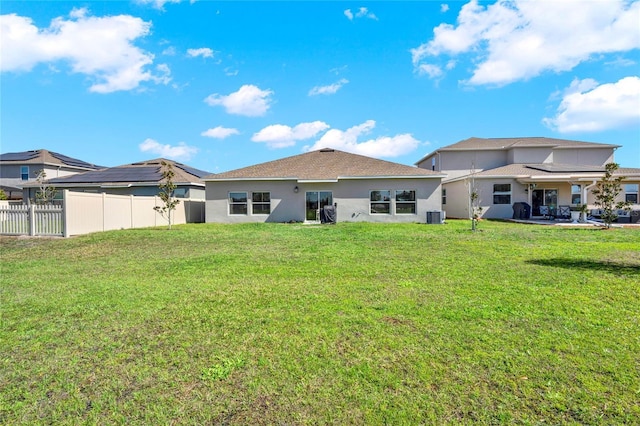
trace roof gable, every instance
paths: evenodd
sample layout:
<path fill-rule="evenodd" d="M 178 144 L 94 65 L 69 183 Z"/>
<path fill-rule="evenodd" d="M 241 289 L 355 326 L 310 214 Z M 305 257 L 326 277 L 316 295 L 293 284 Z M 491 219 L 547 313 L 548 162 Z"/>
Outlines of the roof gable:
<path fill-rule="evenodd" d="M 408 177 L 443 177 L 440 173 L 401 164 L 345 152 L 333 149 L 327 148 L 310 152 L 213 175 L 205 177 L 204 181 L 231 180 L 264 180 L 285 179 L 303 181 L 334 181 L 339 179 L 352 178 Z"/>

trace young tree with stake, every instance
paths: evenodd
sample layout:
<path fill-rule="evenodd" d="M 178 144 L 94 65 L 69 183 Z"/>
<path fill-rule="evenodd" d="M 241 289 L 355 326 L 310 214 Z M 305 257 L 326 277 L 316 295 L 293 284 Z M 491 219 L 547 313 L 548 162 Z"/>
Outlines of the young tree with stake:
<path fill-rule="evenodd" d="M 160 190 L 159 197 L 162 202 L 162 206 L 155 206 L 154 210 L 167 219 L 168 223 L 168 229 L 171 229 L 172 223 L 172 212 L 181 201 L 173 197 L 176 186 L 173 180 L 175 173 L 171 164 L 163 160 L 161 163 L 162 167 L 162 179 L 159 185 Z"/>

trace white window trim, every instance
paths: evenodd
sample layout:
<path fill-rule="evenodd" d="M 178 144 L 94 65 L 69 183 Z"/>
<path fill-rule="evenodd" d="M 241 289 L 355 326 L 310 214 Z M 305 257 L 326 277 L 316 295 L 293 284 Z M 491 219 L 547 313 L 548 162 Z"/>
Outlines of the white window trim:
<path fill-rule="evenodd" d="M 633 204 L 637 204 L 640 203 L 640 184 L 625 184 L 625 191 L 624 190 L 625 198 L 624 198 L 626 202 L 627 196 L 628 195 L 632 195 L 630 194 L 636 195 L 636 199 L 637 201 Z M 627 187 L 626 185 L 635 185 L 635 191 L 627 191 Z"/>
<path fill-rule="evenodd" d="M 510 183 L 494 183 L 493 185 L 492 202 L 493 205 L 511 205 L 513 197 L 512 196 L 512 184 Z M 508 195 L 509 197 L 510 202 L 508 203 L 495 203 L 495 198 L 493 198 L 497 195 L 500 196 L 504 195 Z M 495 191 L 495 185 L 509 185 L 509 191 Z"/>
<path fill-rule="evenodd" d="M 249 202 L 248 191 L 229 191 L 228 194 L 227 198 L 228 206 L 228 215 L 233 216 L 248 216 L 249 214 Z M 232 202 L 231 194 L 233 193 L 244 193 L 246 201 L 244 202 Z M 232 213 L 232 208 L 230 208 L 234 205 L 242 205 L 242 204 L 246 205 L 247 209 L 247 213 Z"/>
<path fill-rule="evenodd" d="M 393 202 L 394 200 L 393 212 L 397 215 L 417 215 L 417 190 L 413 189 L 395 189 L 394 192 Z M 404 192 L 414 192 L 414 201 L 397 201 L 397 192 Z M 397 208 L 398 203 L 403 204 L 414 204 L 414 213 L 398 213 Z"/>
<path fill-rule="evenodd" d="M 393 209 L 391 195 L 393 191 L 388 189 L 379 189 L 377 190 L 370 190 L 369 193 L 369 214 L 372 215 L 392 215 L 394 210 Z M 389 192 L 389 200 L 387 201 L 381 200 L 383 201 L 374 201 L 370 198 L 373 192 Z M 385 203 L 389 205 L 389 209 L 388 213 L 374 213 L 372 210 L 372 204 L 385 204 Z"/>
<path fill-rule="evenodd" d="M 571 205 L 575 205 L 582 204 L 582 189 L 583 189 L 582 185 L 576 184 L 571 184 L 571 190 L 570 197 Z M 578 195 L 580 200 L 578 203 L 573 203 L 573 197 L 574 195 Z M 578 187 L 578 192 L 573 193 L 573 187 L 576 186 Z"/>
<path fill-rule="evenodd" d="M 249 213 L 253 216 L 266 216 L 270 215 L 272 210 L 271 199 L 271 192 L 269 191 L 252 191 L 251 194 L 251 213 Z M 256 193 L 265 193 L 269 194 L 269 202 L 257 202 L 253 200 L 253 194 Z M 254 205 L 257 205 L 256 204 L 260 205 L 264 205 L 268 204 L 269 206 L 269 213 L 254 213 Z"/>

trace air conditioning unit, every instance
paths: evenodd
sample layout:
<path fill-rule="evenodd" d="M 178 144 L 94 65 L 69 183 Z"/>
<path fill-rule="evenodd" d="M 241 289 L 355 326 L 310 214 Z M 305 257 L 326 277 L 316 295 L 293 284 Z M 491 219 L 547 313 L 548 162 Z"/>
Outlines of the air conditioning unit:
<path fill-rule="evenodd" d="M 427 211 L 426 214 L 426 218 L 427 224 L 441 224 L 443 221 L 443 216 L 442 211 Z"/>

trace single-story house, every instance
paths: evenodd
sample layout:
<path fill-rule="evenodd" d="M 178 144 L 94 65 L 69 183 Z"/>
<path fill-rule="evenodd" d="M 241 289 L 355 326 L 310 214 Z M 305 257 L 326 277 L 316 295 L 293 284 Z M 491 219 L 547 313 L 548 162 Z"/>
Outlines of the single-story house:
<path fill-rule="evenodd" d="M 23 185 L 35 183 L 40 171 L 44 171 L 47 179 L 62 177 L 84 172 L 97 170 L 104 167 L 93 164 L 61 154 L 44 149 L 33 150 L 20 152 L 15 152 L 0 154 L 0 187 L 10 199 L 17 200 L 23 200 Z"/>
<path fill-rule="evenodd" d="M 614 162 L 614 150 L 620 146 L 607 144 L 538 137 L 514 138 L 495 138 L 487 139 L 474 137 L 440 148 L 424 157 L 416 163 L 418 167 L 447 174 L 442 183 L 443 209 L 448 217 L 468 218 L 470 214 L 470 187 L 474 186 L 479 196 L 479 203 L 482 208 L 482 218 L 513 218 L 515 203 L 525 203 L 530 207 L 530 217 L 558 216 L 564 211 L 586 203 L 590 209 L 595 209 L 595 199 L 591 191 L 599 180 L 604 176 L 606 163 Z M 640 209 L 639 193 L 640 183 L 640 168 L 620 168 L 615 174 L 626 178 L 622 183 L 623 191 L 619 199 L 630 201 L 634 210 Z"/>
<path fill-rule="evenodd" d="M 441 211 L 441 180 L 445 174 L 327 148 L 205 177 L 206 193 L 206 221 L 228 223 L 253 222 L 320 222 L 327 218 L 329 222 L 338 221 L 399 222 L 427 222 L 427 212 Z"/>
<path fill-rule="evenodd" d="M 159 185 L 162 180 L 162 161 L 172 165 L 174 174 L 173 181 L 176 186 L 174 193 L 175 198 L 189 198 L 193 200 L 204 200 L 205 191 L 202 177 L 211 174 L 205 171 L 199 170 L 172 160 L 159 158 L 108 168 L 104 168 L 70 176 L 48 179 L 47 184 L 52 186 L 57 190 L 68 189 L 77 192 L 100 193 L 119 195 L 150 196 L 158 195 L 160 190 Z M 32 200 L 39 189 L 39 184 L 29 184 L 28 189 L 28 195 Z"/>

